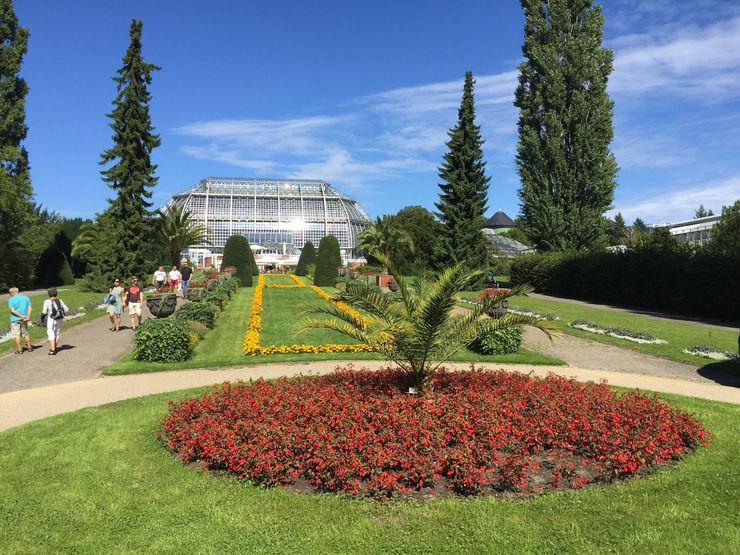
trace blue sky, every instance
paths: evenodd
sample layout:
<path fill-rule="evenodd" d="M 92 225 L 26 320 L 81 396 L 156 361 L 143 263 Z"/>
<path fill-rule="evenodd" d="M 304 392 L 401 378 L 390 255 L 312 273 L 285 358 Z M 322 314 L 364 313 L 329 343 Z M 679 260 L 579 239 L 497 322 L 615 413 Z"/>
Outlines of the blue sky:
<path fill-rule="evenodd" d="M 100 179 L 99 153 L 112 145 L 107 114 L 117 91 L 111 77 L 119 67 L 129 41 L 128 30 L 132 17 L 143 20 L 143 58 L 163 68 L 153 76 L 151 114 L 163 144 L 152 154 L 160 181 L 154 193 L 155 205 L 208 176 L 321 178 L 361 202 L 371 216 L 392 213 L 414 203 L 432 210 L 438 197 L 437 170 L 445 150 L 446 131 L 455 124 L 466 69 L 474 73 L 477 121 L 481 127 L 490 185 L 488 215 L 500 208 L 513 217 L 519 212 L 518 179 L 514 162 L 517 112 L 512 103 L 521 55 L 524 17 L 518 1 L 467 0 L 463 2 L 420 0 L 364 2 L 332 1 L 180 1 L 14 0 L 16 15 L 32 36 L 21 73 L 31 87 L 27 102 L 28 141 L 35 200 L 68 217 L 89 217 L 105 208 L 111 191 Z M 740 4 L 707 0 L 605 0 L 604 45 L 615 50 L 615 65 L 607 90 L 615 102 L 613 150 L 620 168 L 612 212 L 621 211 L 628 223 L 639 217 L 650 224 L 691 218 L 700 203 L 716 212 L 740 196 Z"/>

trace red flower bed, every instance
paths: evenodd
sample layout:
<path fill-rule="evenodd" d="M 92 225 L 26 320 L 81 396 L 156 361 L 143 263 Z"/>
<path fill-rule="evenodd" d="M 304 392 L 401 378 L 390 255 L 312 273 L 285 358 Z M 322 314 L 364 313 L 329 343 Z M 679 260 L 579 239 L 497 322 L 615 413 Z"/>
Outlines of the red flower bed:
<path fill-rule="evenodd" d="M 497 299 L 505 295 L 510 293 L 511 289 L 497 288 L 489 288 L 482 290 L 478 297 L 480 299 Z"/>
<path fill-rule="evenodd" d="M 268 485 L 293 485 L 302 489 L 337 492 L 384 499 L 394 495 L 415 496 L 439 493 L 471 495 L 511 491 L 522 495 L 550 489 L 574 488 L 642 474 L 652 465 L 677 458 L 698 445 L 707 445 L 710 434 L 688 414 L 638 392 L 614 393 L 604 384 L 583 384 L 552 375 L 541 380 L 514 373 L 486 371 L 437 372 L 434 377 L 435 394 L 424 399 L 403 394 L 408 388 L 405 374 L 392 368 L 375 372 L 340 370 L 330 375 L 264 382 L 224 384 L 197 398 L 172 403 L 158 435 L 175 455 L 210 470 L 230 471 L 241 478 Z"/>

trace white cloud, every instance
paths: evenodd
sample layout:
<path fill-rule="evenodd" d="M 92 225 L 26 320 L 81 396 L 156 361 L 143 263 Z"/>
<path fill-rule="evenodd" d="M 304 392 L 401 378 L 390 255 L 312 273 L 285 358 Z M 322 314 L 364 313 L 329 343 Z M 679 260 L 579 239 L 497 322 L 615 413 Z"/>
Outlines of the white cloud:
<path fill-rule="evenodd" d="M 254 148 L 264 152 L 290 152 L 296 154 L 312 154 L 321 151 L 334 141 L 329 137 L 336 128 L 346 126 L 351 118 L 347 116 L 318 116 L 317 117 L 280 120 L 223 120 L 207 122 L 199 122 L 174 129 L 178 134 L 211 140 L 241 148 Z"/>
<path fill-rule="evenodd" d="M 676 136 L 657 133 L 644 129 L 631 129 L 616 135 L 612 148 L 619 166 L 624 169 L 639 168 L 671 168 L 689 163 L 697 156 L 697 151 L 694 147 L 684 145 Z"/>
<path fill-rule="evenodd" d="M 676 95 L 694 97 L 703 97 L 709 102 L 738 97 L 740 93 L 740 16 L 701 27 L 691 26 L 678 28 L 670 26 L 671 32 L 651 29 L 649 33 L 626 35 L 612 41 L 610 45 L 615 51 L 614 71 L 610 78 L 609 93 L 636 95 L 648 93 L 656 93 L 666 96 Z"/>
<path fill-rule="evenodd" d="M 239 167 L 251 169 L 255 171 L 259 174 L 264 174 L 272 172 L 276 169 L 277 165 L 274 161 L 268 160 L 248 160 L 241 157 L 238 151 L 221 149 L 216 143 L 212 143 L 206 147 L 194 146 L 183 146 L 180 151 L 194 158 L 199 159 L 211 160 L 230 164 Z"/>
<path fill-rule="evenodd" d="M 724 180 L 691 185 L 666 192 L 658 193 L 648 190 L 644 194 L 653 196 L 646 198 L 632 200 L 625 203 L 616 203 L 615 209 L 610 212 L 611 215 L 621 212 L 627 222 L 632 222 L 635 218 L 640 218 L 647 223 L 677 222 L 692 218 L 696 209 L 702 204 L 706 209 L 711 209 L 717 214 L 721 213 L 722 206 L 730 205 L 740 198 L 740 174 Z"/>

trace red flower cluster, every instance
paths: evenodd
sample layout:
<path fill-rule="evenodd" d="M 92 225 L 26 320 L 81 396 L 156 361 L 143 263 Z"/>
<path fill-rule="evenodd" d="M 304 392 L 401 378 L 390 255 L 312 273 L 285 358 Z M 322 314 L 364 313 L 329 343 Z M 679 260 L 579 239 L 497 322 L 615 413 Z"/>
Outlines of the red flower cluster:
<path fill-rule="evenodd" d="M 602 483 L 643 473 L 652 465 L 678 457 L 700 444 L 706 446 L 711 435 L 688 414 L 638 392 L 615 393 L 605 384 L 583 384 L 552 375 L 545 379 L 500 371 L 435 372 L 433 395 L 421 398 L 407 396 L 408 378 L 401 370 L 387 368 L 376 372 L 343 370 L 325 376 L 220 385 L 199 397 L 173 403 L 158 435 L 177 456 L 211 470 L 228 470 L 242 478 L 266 485 L 289 485 L 383 499 L 393 495 L 411 495 L 415 492 L 461 494 L 465 495 L 511 491 L 527 494 L 549 489 L 579 488 L 588 483 Z"/>
<path fill-rule="evenodd" d="M 499 288 L 488 288 L 481 291 L 481 292 L 478 296 L 479 299 L 497 299 L 501 297 L 510 293 L 511 289 Z"/>

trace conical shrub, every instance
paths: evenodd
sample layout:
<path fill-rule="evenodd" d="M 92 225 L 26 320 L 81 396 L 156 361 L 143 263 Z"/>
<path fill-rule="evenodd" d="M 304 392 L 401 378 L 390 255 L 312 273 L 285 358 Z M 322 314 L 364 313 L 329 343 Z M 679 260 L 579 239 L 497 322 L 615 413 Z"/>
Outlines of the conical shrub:
<path fill-rule="evenodd" d="M 311 241 L 307 241 L 304 246 L 299 257 L 296 268 L 296 275 L 301 276 L 307 276 L 307 266 L 316 264 L 316 249 Z"/>
<path fill-rule="evenodd" d="M 316 265 L 316 269 L 314 279 L 314 285 L 323 287 L 328 286 L 334 287 L 338 273 L 338 267 L 341 263 L 341 255 L 338 241 L 335 236 L 327 235 L 320 241 Z"/>
<path fill-rule="evenodd" d="M 241 286 L 252 286 L 253 282 L 252 278 L 253 274 L 252 266 L 254 259 L 248 240 L 243 235 L 233 235 L 228 238 L 224 247 L 221 269 L 231 266 L 235 267 L 237 271 L 236 275 Z"/>

